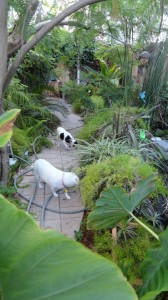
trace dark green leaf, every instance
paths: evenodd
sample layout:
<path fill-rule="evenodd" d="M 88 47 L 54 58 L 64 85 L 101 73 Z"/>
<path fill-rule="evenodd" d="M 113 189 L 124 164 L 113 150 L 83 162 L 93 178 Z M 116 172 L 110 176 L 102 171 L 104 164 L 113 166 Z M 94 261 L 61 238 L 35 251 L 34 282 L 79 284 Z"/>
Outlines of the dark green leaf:
<path fill-rule="evenodd" d="M 88 228 L 97 230 L 101 229 L 112 228 L 116 226 L 119 222 L 129 215 L 141 201 L 147 197 L 150 193 L 154 191 L 154 177 L 153 175 L 145 179 L 140 181 L 137 187 L 136 191 L 130 194 L 127 193 L 119 187 L 110 188 L 103 192 L 100 198 L 96 202 L 96 206 L 93 212 L 90 213 L 88 217 Z"/>

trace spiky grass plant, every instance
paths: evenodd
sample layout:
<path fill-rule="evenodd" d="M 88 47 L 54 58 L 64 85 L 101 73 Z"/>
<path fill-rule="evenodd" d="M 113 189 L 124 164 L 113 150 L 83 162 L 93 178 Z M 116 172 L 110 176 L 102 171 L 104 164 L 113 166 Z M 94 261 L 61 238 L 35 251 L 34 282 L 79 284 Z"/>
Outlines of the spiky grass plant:
<path fill-rule="evenodd" d="M 90 143 L 83 140 L 78 140 L 81 144 L 76 147 L 79 155 L 81 164 L 85 165 L 89 163 L 95 162 L 99 163 L 108 157 L 113 157 L 119 154 L 128 154 L 134 151 L 126 144 L 126 141 L 119 140 L 115 139 L 105 138 L 104 136 L 99 140 L 92 137 L 93 143 Z"/>
<path fill-rule="evenodd" d="M 157 156 L 157 155 L 154 150 L 149 148 L 147 143 L 141 142 L 141 141 L 137 144 L 136 148 L 127 136 L 122 139 L 114 139 L 116 138 L 111 139 L 103 135 L 101 139 L 96 139 L 92 137 L 92 139 L 93 143 L 90 143 L 83 140 L 78 140 L 80 144 L 77 146 L 77 150 L 79 155 L 81 164 L 83 165 L 94 162 L 100 163 L 100 162 L 108 157 L 113 157 L 117 155 L 124 154 L 129 154 L 133 156 L 141 158 L 144 161 L 149 160 L 154 158 L 152 157 Z"/>

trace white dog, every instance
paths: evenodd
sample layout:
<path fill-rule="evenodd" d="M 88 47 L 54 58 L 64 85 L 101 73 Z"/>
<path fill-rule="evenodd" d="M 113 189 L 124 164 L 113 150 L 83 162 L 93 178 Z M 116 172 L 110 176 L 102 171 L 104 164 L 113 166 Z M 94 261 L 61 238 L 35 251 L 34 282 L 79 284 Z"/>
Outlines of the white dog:
<path fill-rule="evenodd" d="M 43 159 L 38 159 L 34 164 L 33 168 L 34 166 L 35 175 L 39 184 L 39 187 L 42 188 L 41 182 L 43 182 L 47 183 L 50 187 L 52 192 L 55 197 L 59 197 L 55 190 L 64 189 L 64 192 L 67 199 L 70 199 L 70 197 L 67 193 L 67 188 L 76 186 L 79 182 L 79 178 L 78 177 L 75 173 L 67 172 L 62 172 L 64 171 L 58 169 L 53 166 L 47 161 Z"/>
<path fill-rule="evenodd" d="M 69 149 L 73 147 L 74 147 L 75 144 L 78 144 L 75 138 L 68 132 L 62 127 L 58 127 L 56 131 L 57 133 L 58 147 L 59 145 L 60 140 L 66 148 Z"/>

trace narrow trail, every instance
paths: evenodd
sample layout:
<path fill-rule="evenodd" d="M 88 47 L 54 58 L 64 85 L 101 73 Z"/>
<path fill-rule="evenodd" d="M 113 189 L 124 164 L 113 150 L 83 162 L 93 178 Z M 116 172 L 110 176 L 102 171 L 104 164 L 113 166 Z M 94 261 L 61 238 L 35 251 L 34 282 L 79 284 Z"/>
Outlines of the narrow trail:
<path fill-rule="evenodd" d="M 19 184 L 19 191 L 22 195 L 28 199 L 33 199 L 34 204 L 31 205 L 30 211 L 34 216 L 37 221 L 41 227 L 46 228 L 51 228 L 61 232 L 70 238 L 74 238 L 74 230 L 77 231 L 79 230 L 81 221 L 83 217 L 83 211 L 84 207 L 81 199 L 80 186 L 73 188 L 67 190 L 72 199 L 69 200 L 65 199 L 64 192 L 60 190 L 58 198 L 51 196 L 52 194 L 50 189 L 46 184 L 43 189 L 36 188 L 35 196 L 33 198 L 33 194 L 36 186 L 36 181 L 32 171 L 24 175 L 22 180 Z M 63 146 L 58 148 L 55 134 L 49 136 L 49 139 L 53 142 L 54 146 L 50 149 L 46 148 L 42 150 L 42 152 L 38 154 L 38 158 L 42 158 L 48 161 L 57 168 L 58 168 L 64 171 L 74 171 L 78 164 L 78 158 L 75 149 L 67 150 Z M 54 114 L 58 116 L 61 121 L 60 125 L 70 132 L 74 136 L 82 127 L 83 123 L 80 117 L 72 112 L 71 104 L 70 106 L 65 100 L 58 98 L 52 98 L 52 102 L 56 101 L 58 103 L 67 109 L 68 114 L 63 116 L 59 111 L 54 111 Z M 60 211 L 61 210 L 67 213 L 58 213 L 55 211 Z M 43 209 L 44 203 L 46 206 L 46 210 Z M 33 157 L 31 161 L 35 161 L 35 157 Z"/>

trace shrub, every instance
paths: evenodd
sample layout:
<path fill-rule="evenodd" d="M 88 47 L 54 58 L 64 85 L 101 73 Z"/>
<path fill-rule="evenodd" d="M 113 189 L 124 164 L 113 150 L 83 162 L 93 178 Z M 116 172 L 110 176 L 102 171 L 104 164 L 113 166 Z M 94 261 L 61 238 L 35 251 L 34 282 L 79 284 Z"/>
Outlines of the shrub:
<path fill-rule="evenodd" d="M 158 171 L 153 167 L 148 164 L 141 161 L 140 158 L 127 155 L 120 155 L 115 157 L 106 159 L 98 164 L 94 163 L 91 165 L 85 167 L 85 177 L 81 181 L 81 188 L 82 198 L 86 207 L 93 208 L 95 202 L 99 197 L 101 192 L 108 187 L 117 185 L 122 187 L 128 191 L 135 187 L 137 182 L 141 179 L 146 179 L 150 175 Z M 159 194 L 167 195 L 167 190 L 160 176 L 157 174 L 156 186 L 156 190 L 155 194 L 151 196 L 153 201 L 157 200 Z"/>
<path fill-rule="evenodd" d="M 104 108 L 104 101 L 102 97 L 100 96 L 93 95 L 90 97 L 92 102 L 94 105 L 96 109 L 100 109 Z"/>

